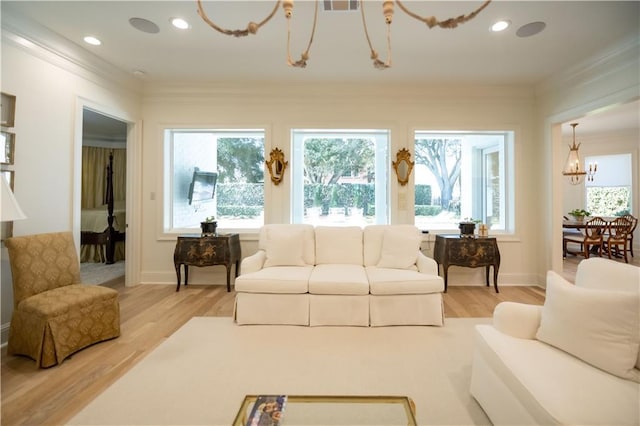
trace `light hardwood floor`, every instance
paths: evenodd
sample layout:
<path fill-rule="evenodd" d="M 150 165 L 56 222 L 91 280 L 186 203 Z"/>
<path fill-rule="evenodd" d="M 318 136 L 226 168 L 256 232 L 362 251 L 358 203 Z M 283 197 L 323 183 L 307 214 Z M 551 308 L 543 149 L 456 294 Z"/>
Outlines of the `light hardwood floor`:
<path fill-rule="evenodd" d="M 34 361 L 23 357 L 8 356 L 3 348 L 0 373 L 1 379 L 1 425 L 56 425 L 65 423 L 111 384 L 124 374 L 193 316 L 232 316 L 234 292 L 227 293 L 225 286 L 203 286 L 191 285 L 176 293 L 174 285 L 143 285 L 132 287 L 124 287 L 122 279 L 108 284 L 119 291 L 121 311 L 121 334 L 119 338 L 92 346 L 75 354 L 60 365 L 47 369 L 37 369 Z M 544 289 L 538 287 L 502 286 L 498 295 L 490 287 L 475 287 L 451 286 L 444 296 L 446 317 L 490 317 L 495 306 L 502 301 L 513 301 L 542 305 L 544 301 Z M 572 281 L 579 258 L 565 260 L 565 276 Z M 640 259 L 637 255 L 633 262 L 639 263 Z"/>

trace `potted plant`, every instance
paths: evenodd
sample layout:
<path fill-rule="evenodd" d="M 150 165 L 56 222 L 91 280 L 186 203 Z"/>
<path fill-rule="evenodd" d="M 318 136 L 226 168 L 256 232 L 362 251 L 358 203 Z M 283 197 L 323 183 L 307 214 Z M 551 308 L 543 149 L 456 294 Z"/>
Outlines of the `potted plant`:
<path fill-rule="evenodd" d="M 202 235 L 214 235 L 216 234 L 217 222 L 214 216 L 209 216 L 204 219 L 201 223 Z"/>
<path fill-rule="evenodd" d="M 476 224 L 481 222 L 480 220 L 468 218 L 466 218 L 459 223 L 459 228 L 461 237 L 474 237 Z"/>
<path fill-rule="evenodd" d="M 567 213 L 570 215 L 574 218 L 575 221 L 582 222 L 586 216 L 590 216 L 590 212 L 587 211 L 583 209 L 575 209 Z"/>

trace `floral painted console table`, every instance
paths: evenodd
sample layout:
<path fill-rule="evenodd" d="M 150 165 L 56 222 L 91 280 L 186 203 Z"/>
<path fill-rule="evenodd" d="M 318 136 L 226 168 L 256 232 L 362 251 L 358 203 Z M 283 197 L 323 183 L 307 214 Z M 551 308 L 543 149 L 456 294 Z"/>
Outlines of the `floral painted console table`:
<path fill-rule="evenodd" d="M 201 267 L 205 266 L 222 265 L 226 266 L 227 280 L 227 291 L 230 292 L 230 271 L 231 267 L 234 262 L 236 267 L 235 274 L 238 276 L 241 253 L 240 243 L 238 234 L 220 234 L 205 236 L 198 234 L 187 234 L 178 236 L 174 253 L 174 262 L 177 278 L 177 284 L 176 291 L 179 291 L 181 278 L 181 265 L 184 265 L 185 277 L 185 287 L 188 283 L 188 269 L 189 265 Z"/>
<path fill-rule="evenodd" d="M 496 238 L 494 237 L 463 237 L 457 235 L 436 235 L 434 251 L 434 259 L 438 264 L 438 273 L 441 263 L 443 268 L 445 287 L 445 292 L 447 291 L 448 277 L 448 269 L 451 265 L 475 268 L 478 267 L 486 267 L 486 285 L 489 286 L 489 271 L 491 266 L 493 266 L 493 277 L 495 292 L 499 293 L 497 278 L 500 264 L 500 255 Z"/>

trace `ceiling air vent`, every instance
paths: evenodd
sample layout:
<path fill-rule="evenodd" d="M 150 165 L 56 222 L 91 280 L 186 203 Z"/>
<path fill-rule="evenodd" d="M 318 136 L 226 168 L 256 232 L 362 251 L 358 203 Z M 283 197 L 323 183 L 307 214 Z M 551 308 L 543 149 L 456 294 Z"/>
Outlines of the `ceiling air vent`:
<path fill-rule="evenodd" d="M 325 11 L 354 11 L 359 9 L 359 0 L 324 0 L 323 2 Z"/>

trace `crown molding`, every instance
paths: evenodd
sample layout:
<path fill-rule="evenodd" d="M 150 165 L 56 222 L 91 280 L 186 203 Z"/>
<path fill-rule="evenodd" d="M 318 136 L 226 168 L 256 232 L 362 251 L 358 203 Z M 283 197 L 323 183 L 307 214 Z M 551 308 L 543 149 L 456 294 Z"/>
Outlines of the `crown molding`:
<path fill-rule="evenodd" d="M 8 10 L 2 10 L 2 41 L 58 67 L 110 90 L 140 93 L 142 89 L 142 82 L 133 76 L 125 72 L 58 34 L 29 19 L 13 14 Z"/>
<path fill-rule="evenodd" d="M 636 75 L 639 68 L 640 70 L 640 36 L 636 33 L 629 36 L 621 42 L 599 52 L 567 69 L 548 78 L 537 84 L 535 90 L 538 96 L 543 96 L 547 93 L 560 91 L 564 91 L 568 88 L 584 87 L 610 78 L 617 73 L 629 68 L 636 69 Z"/>

